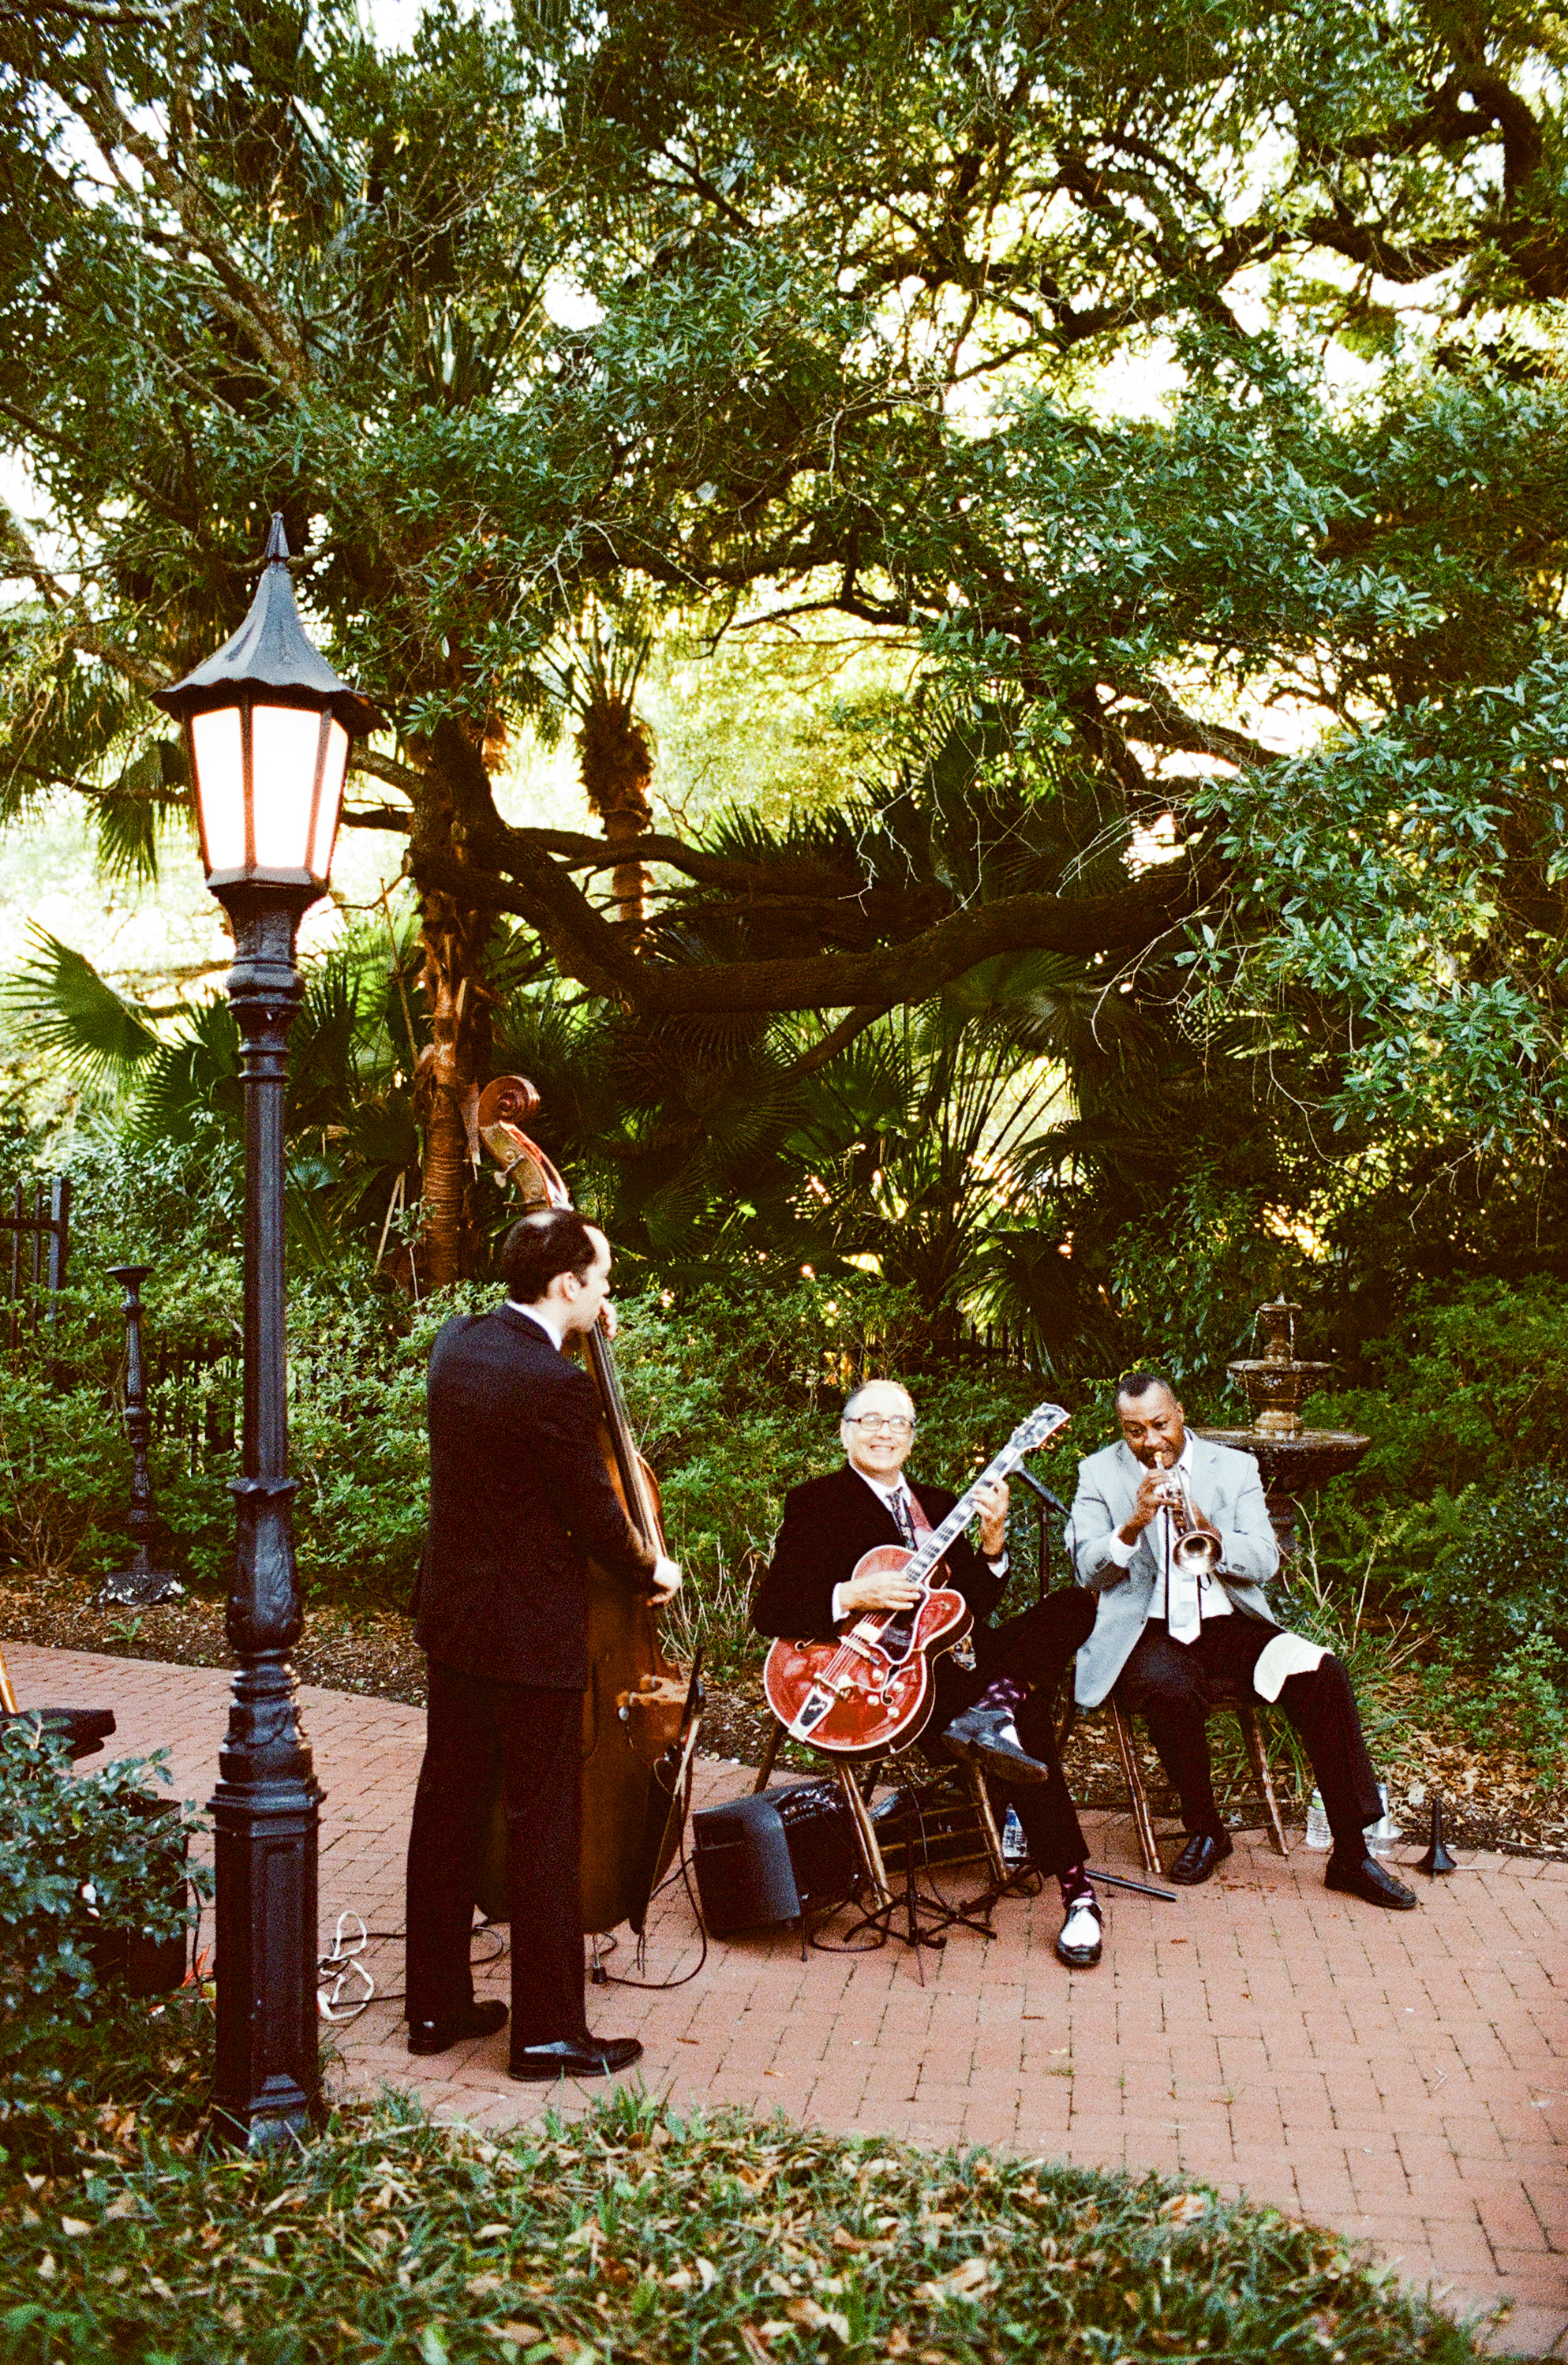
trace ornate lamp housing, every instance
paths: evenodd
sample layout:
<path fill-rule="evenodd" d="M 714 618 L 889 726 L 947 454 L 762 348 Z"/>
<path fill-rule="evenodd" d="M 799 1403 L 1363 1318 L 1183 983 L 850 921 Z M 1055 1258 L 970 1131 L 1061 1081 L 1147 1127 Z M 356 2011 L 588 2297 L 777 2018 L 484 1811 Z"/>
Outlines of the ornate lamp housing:
<path fill-rule="evenodd" d="M 282 516 L 274 513 L 261 580 L 245 622 L 219 651 L 153 701 L 184 723 L 195 786 L 203 858 L 209 887 L 220 899 L 245 888 L 276 889 L 301 911 L 327 889 L 351 740 L 384 725 L 373 704 L 347 687 L 307 636 L 297 615 Z"/>

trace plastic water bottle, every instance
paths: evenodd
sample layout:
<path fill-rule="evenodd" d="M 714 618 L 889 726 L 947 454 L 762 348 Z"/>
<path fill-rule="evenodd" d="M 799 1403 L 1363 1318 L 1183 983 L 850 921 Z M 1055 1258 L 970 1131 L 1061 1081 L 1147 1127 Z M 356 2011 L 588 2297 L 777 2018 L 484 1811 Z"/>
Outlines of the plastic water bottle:
<path fill-rule="evenodd" d="M 1023 1863 L 1027 1855 L 1027 1841 L 1022 1825 L 1014 1808 L 1010 1804 L 1006 1810 L 1001 1834 L 1001 1844 L 1003 1861 L 1010 1866 L 1015 1866 Z"/>
<path fill-rule="evenodd" d="M 1330 1850 L 1332 1844 L 1332 1835 L 1320 1791 L 1315 1788 L 1312 1793 L 1308 1808 L 1305 1841 L 1308 1848 L 1323 1851 Z"/>
<path fill-rule="evenodd" d="M 1364 1835 L 1369 1852 L 1373 1857 L 1388 1854 L 1398 1840 L 1403 1836 L 1402 1828 L 1394 1821 L 1389 1810 L 1387 1784 L 1379 1783 L 1378 1788 L 1382 1810 L 1381 1818 L 1365 1827 Z"/>

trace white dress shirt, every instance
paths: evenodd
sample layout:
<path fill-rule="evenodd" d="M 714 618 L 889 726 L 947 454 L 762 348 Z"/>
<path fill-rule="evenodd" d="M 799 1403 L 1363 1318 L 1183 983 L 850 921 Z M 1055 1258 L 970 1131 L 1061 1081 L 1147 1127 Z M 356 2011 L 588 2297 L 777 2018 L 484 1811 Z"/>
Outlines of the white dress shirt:
<path fill-rule="evenodd" d="M 543 1302 L 525 1306 L 509 1299 L 506 1303 L 509 1308 L 522 1315 L 534 1323 L 548 1336 L 558 1351 L 562 1350 L 566 1334 L 566 1324 L 558 1320 Z M 661 1554 L 656 1561 L 654 1575 L 655 1585 L 662 1587 L 679 1575 L 678 1562 Z"/>
<path fill-rule="evenodd" d="M 1117 1531 L 1109 1541 L 1109 1555 L 1117 1566 L 1127 1567 L 1141 1542 L 1146 1540 L 1153 1555 L 1157 1573 L 1148 1615 L 1150 1620 L 1166 1620 L 1173 1640 L 1185 1643 L 1195 1640 L 1204 1620 L 1235 1614 L 1235 1607 L 1218 1575 L 1205 1572 L 1201 1578 L 1171 1568 L 1171 1552 L 1178 1530 L 1170 1509 L 1162 1508 L 1139 1538 L 1129 1545 Z M 1193 1439 L 1187 1435 L 1181 1456 L 1166 1474 L 1190 1482 L 1193 1462 Z M 1169 1575 L 1174 1593 L 1170 1617 L 1167 1620 Z"/>
<path fill-rule="evenodd" d="M 914 1522 L 908 1508 L 913 1498 L 902 1474 L 890 1485 L 871 1478 L 863 1471 L 857 1471 L 857 1474 L 885 1505 L 902 1532 L 914 1532 Z M 842 1622 L 847 1613 L 841 1603 L 846 1583 L 834 1586 L 831 1601 L 831 1616 L 835 1625 Z M 988 1558 L 988 1564 L 997 1575 L 1005 1576 L 1010 1556 L 1005 1549 L 996 1559 Z M 916 1548 L 922 1538 L 915 1532 Z"/>

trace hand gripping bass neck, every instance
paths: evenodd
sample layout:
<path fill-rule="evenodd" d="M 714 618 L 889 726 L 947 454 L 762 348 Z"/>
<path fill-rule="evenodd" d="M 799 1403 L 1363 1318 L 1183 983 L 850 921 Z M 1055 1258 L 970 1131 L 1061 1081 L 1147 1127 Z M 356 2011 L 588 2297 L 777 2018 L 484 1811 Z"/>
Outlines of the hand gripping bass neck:
<path fill-rule="evenodd" d="M 1044 1403 L 1019 1424 L 1005 1446 L 937 1526 L 912 1551 L 894 1545 L 876 1546 L 855 1564 L 854 1578 L 900 1575 L 921 1588 L 921 1598 L 912 1609 L 864 1612 L 832 1642 L 778 1639 L 770 1646 L 764 1670 L 764 1688 L 770 1707 L 791 1738 L 845 1759 L 870 1759 L 913 1743 L 926 1728 L 935 1701 L 932 1660 L 964 1637 L 973 1621 L 961 1594 L 933 1580 L 941 1573 L 943 1555 L 971 1519 L 981 1490 L 1008 1474 L 1071 1418 L 1058 1406 Z"/>

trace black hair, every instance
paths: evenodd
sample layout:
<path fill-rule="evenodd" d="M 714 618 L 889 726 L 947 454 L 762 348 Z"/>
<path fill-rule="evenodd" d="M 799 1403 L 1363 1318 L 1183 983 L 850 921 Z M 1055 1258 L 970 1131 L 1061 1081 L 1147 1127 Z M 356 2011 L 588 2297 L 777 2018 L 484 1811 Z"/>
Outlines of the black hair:
<path fill-rule="evenodd" d="M 500 1253 L 509 1298 L 524 1306 L 543 1300 L 555 1276 L 566 1272 L 583 1280 L 596 1261 L 597 1244 L 585 1219 L 574 1210 L 555 1210 L 521 1218 L 507 1234 Z"/>
<path fill-rule="evenodd" d="M 1174 1398 L 1176 1391 L 1169 1376 L 1158 1368 L 1145 1368 L 1134 1369 L 1123 1376 L 1116 1384 L 1115 1399 L 1142 1397 L 1156 1387 L 1164 1387 Z"/>

